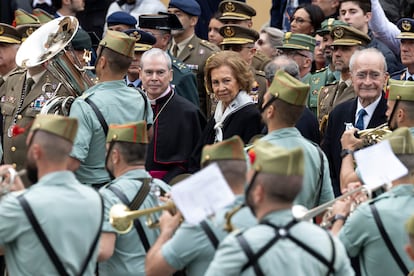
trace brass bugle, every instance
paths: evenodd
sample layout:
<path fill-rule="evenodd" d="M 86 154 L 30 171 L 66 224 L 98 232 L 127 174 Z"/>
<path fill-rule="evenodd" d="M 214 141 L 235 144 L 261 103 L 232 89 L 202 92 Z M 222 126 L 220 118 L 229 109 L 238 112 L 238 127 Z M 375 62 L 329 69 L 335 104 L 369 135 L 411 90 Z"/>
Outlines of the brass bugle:
<path fill-rule="evenodd" d="M 368 198 L 372 198 L 372 192 L 380 188 L 384 187 L 384 185 L 369 189 L 364 185 L 361 186 L 346 193 L 330 201 L 320 205 L 310 210 L 307 210 L 306 207 L 299 205 L 294 205 L 292 208 L 292 212 L 294 217 L 299 220 L 303 220 L 305 221 L 310 220 L 322 213 L 335 204 L 338 200 L 343 200 L 359 192 L 364 192 L 367 194 Z"/>
<path fill-rule="evenodd" d="M 358 131 L 356 134 L 356 137 L 364 140 L 364 147 L 375 144 L 381 141 L 385 135 L 390 133 L 392 132 L 389 128 L 387 123 L 385 123 L 373 128 Z"/>
<path fill-rule="evenodd" d="M 235 207 L 227 212 L 226 211 L 225 218 L 226 222 L 223 228 L 224 230 L 225 231 L 230 233 L 231 232 L 235 230 L 235 228 L 231 221 L 231 218 L 239 211 L 244 207 L 245 207 L 245 205 L 244 203 Z"/>
<path fill-rule="evenodd" d="M 136 210 L 132 211 L 126 206 L 122 204 L 117 204 L 113 206 L 110 210 L 109 217 L 109 222 L 118 233 L 123 234 L 128 233 L 132 229 L 133 225 L 133 220 L 138 218 L 142 216 L 147 216 L 147 225 L 153 223 L 150 216 L 151 214 L 165 210 L 175 210 L 176 208 L 175 204 L 171 201 L 167 201 L 164 205 L 159 206 L 140 210 Z"/>

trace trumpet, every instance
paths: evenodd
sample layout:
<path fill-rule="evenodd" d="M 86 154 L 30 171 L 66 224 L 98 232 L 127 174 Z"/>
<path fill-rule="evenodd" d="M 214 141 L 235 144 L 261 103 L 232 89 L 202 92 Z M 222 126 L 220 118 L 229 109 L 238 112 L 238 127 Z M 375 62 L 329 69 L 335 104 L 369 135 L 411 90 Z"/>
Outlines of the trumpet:
<path fill-rule="evenodd" d="M 231 219 L 233 216 L 234 215 L 244 207 L 245 207 L 245 205 L 244 203 L 237 206 L 225 213 L 225 220 L 226 222 L 223 228 L 224 230 L 225 231 L 230 233 L 231 232 L 235 230 L 235 228 L 231 222 Z"/>
<path fill-rule="evenodd" d="M 2 196 L 10 192 L 11 187 L 12 187 L 16 179 L 16 177 L 26 174 L 26 170 L 24 169 L 21 170 L 17 172 L 16 170 L 10 167 L 4 170 L 5 171 L 0 172 L 0 184 L 1 182 L 0 191 L 0 196 Z M 5 182 L 5 181 L 8 176 L 9 178 L 7 182 Z"/>
<path fill-rule="evenodd" d="M 328 210 L 334 205 L 337 201 L 346 199 L 351 196 L 360 192 L 365 193 L 368 199 L 372 199 L 372 193 L 377 190 L 384 187 L 387 189 L 389 188 L 389 184 L 379 186 L 370 189 L 363 185 L 340 196 L 330 201 L 316 207 L 308 211 L 305 206 L 299 205 L 294 205 L 292 208 L 292 213 L 295 218 L 299 220 L 308 221 Z M 325 214 L 321 223 L 321 227 L 328 227 L 329 225 L 328 218 L 329 220 L 331 216 Z"/>
<path fill-rule="evenodd" d="M 389 128 L 387 123 L 385 123 L 373 128 L 369 129 L 361 130 L 356 133 L 357 137 L 357 138 L 361 138 L 363 141 L 363 147 L 367 147 L 368 146 L 373 145 L 381 141 L 385 135 L 390 133 L 392 132 Z"/>
<path fill-rule="evenodd" d="M 154 222 L 151 216 L 151 214 L 165 210 L 173 211 L 177 209 L 175 205 L 172 201 L 167 201 L 164 205 L 146 209 L 138 210 L 131 211 L 128 207 L 122 204 L 117 204 L 113 206 L 110 210 L 109 217 L 109 222 L 118 233 L 122 234 L 126 234 L 132 229 L 133 225 L 133 220 L 138 218 L 142 216 L 147 216 L 146 224 L 149 228 L 153 228 L 158 227 L 157 222 Z"/>

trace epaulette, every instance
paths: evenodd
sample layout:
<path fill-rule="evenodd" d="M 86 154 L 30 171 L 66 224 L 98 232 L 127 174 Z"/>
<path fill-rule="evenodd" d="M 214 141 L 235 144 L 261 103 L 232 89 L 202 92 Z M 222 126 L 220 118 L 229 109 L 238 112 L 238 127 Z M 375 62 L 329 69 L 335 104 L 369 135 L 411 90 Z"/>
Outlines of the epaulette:
<path fill-rule="evenodd" d="M 17 68 L 13 71 L 11 72 L 9 76 L 15 75 L 18 74 L 24 74 L 27 70 L 27 69 L 19 67 Z"/>
<path fill-rule="evenodd" d="M 266 76 L 265 72 L 260 70 L 255 70 L 255 74 L 257 75 L 265 78 Z"/>
<path fill-rule="evenodd" d="M 325 87 L 330 86 L 331 86 L 335 85 L 339 83 L 339 80 L 336 80 L 330 83 L 328 83 L 321 88 Z"/>
<path fill-rule="evenodd" d="M 204 40 L 200 40 L 200 45 L 205 46 L 203 47 L 207 48 L 213 52 L 217 52 L 220 51 L 220 48 L 216 45 L 208 41 Z"/>
<path fill-rule="evenodd" d="M 180 71 L 185 72 L 191 72 L 190 68 L 184 63 L 183 62 L 176 60 L 178 59 L 173 58 L 172 61 L 172 66 L 176 68 Z"/>
<path fill-rule="evenodd" d="M 396 80 L 404 79 L 406 70 L 406 68 L 403 69 L 398 71 L 397 71 L 390 75 L 390 78 L 393 79 L 398 79 Z M 405 74 L 404 75 L 404 76 L 401 75 Z"/>

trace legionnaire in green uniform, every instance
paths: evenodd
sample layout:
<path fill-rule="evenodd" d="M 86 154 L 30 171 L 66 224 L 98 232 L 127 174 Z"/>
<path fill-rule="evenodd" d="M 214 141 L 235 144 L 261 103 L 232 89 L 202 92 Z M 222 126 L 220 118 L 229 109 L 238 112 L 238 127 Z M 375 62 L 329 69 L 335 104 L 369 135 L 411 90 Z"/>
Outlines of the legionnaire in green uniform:
<path fill-rule="evenodd" d="M 254 46 L 255 41 L 259 38 L 259 34 L 255 30 L 244 27 L 239 25 L 230 24 L 228 25 L 224 25 L 219 29 L 220 34 L 224 37 L 221 46 L 223 50 L 231 50 L 239 53 L 243 60 L 244 60 L 250 65 L 252 73 L 254 77 L 255 81 L 252 88 L 252 91 L 248 92 L 254 102 L 260 107 L 263 100 L 263 96 L 267 88 L 267 84 L 264 71 L 258 71 L 251 66 L 253 57 L 256 50 Z"/>
<path fill-rule="evenodd" d="M 246 180 L 246 175 L 247 165 L 242 141 L 238 136 L 234 136 L 219 143 L 204 146 L 201 159 L 201 166 L 204 167 L 212 163 L 216 163 L 219 167 L 234 194 L 237 196 L 233 203 L 216 213 L 213 220 L 206 219 L 198 225 L 194 225 L 184 222 L 178 227 L 179 215 L 172 216 L 168 214 L 163 215 L 160 219 L 161 233 L 157 241 L 148 253 L 146 260 L 146 275 L 168 275 L 178 270 L 185 269 L 188 276 L 193 276 L 203 275 L 213 257 L 219 242 L 228 234 L 225 230 L 225 226 L 231 226 L 236 229 L 242 229 L 247 228 L 256 224 L 256 220 L 251 212 L 247 207 L 243 207 L 228 219 L 228 212 L 234 211 L 236 207 L 240 207 L 244 202 L 244 198 L 243 193 Z"/>
<path fill-rule="evenodd" d="M 354 274 L 344 248 L 340 242 L 328 232 L 309 222 L 296 220 L 293 216 L 291 210 L 294 200 L 301 189 L 303 180 L 305 162 L 303 151 L 299 148 L 294 148 L 289 150 L 272 145 L 267 142 L 258 140 L 254 145 L 253 150 L 249 154 L 252 160 L 252 167 L 248 174 L 249 183 L 246 192 L 246 202 L 260 223 L 241 232 L 230 233 L 221 243 L 205 275 L 210 276 L 225 275 L 329 275 L 327 274 L 348 276 Z"/>
<path fill-rule="evenodd" d="M 152 180 L 150 175 L 145 169 L 146 149 L 149 142 L 146 121 L 137 122 L 119 125 L 110 125 L 106 141 L 108 145 L 106 167 L 115 178 L 110 184 L 100 189 L 105 204 L 104 220 L 100 242 L 99 262 L 99 275 L 103 276 L 108 275 L 145 275 L 145 269 L 144 261 L 146 253 L 159 235 L 159 229 L 151 229 L 145 225 L 146 216 L 133 221 L 135 226 L 130 232 L 121 234 L 116 232 L 110 223 L 110 210 L 116 204 L 123 204 L 134 210 L 151 208 L 158 206 L 158 193 L 161 189 L 169 191 L 168 185 L 159 180 Z M 159 215 L 155 213 L 153 219 L 158 219 Z"/>
<path fill-rule="evenodd" d="M 38 65 L 12 73 L 4 84 L 1 90 L 2 92 L 0 102 L 3 118 L 3 139 L 4 163 L 11 164 L 18 170 L 24 168 L 26 163 L 26 142 L 27 134 L 24 130 L 30 126 L 34 119 L 48 99 L 54 96 L 68 96 L 72 94 L 67 88 L 62 85 L 61 81 L 45 69 L 43 65 Z M 20 24 L 17 28 L 23 38 L 27 38 L 41 24 L 35 23 L 37 19 L 23 13 L 15 12 L 20 15 L 16 19 Z M 27 51 L 28 47 L 26 47 L 26 52 L 22 52 L 23 44 L 18 51 L 23 60 L 30 57 L 33 53 Z M 25 184 L 29 184 L 27 178 L 23 177 Z M 24 66 L 24 64 L 16 64 L 19 66 Z M 23 43 L 27 43 L 25 39 Z"/>
<path fill-rule="evenodd" d="M 153 115 L 151 108 L 145 109 L 147 102 L 138 91 L 133 88 L 126 86 L 123 79 L 133 58 L 135 45 L 136 40 L 122 32 L 112 31 L 107 31 L 106 35 L 101 41 L 97 52 L 98 56 L 95 66 L 97 75 L 99 82 L 84 92 L 81 97 L 76 98 L 71 107 L 70 113 L 70 117 L 76 117 L 79 121 L 79 129 L 72 152 L 69 168 L 74 171 L 80 182 L 84 184 L 93 185 L 97 188 L 110 180 L 109 174 L 105 169 L 105 140 L 108 124 L 120 124 L 142 120 L 146 120 L 148 125 L 152 125 Z"/>
<path fill-rule="evenodd" d="M 304 150 L 305 161 L 304 184 L 302 189 L 295 200 L 295 204 L 300 204 L 309 209 L 333 199 L 334 198 L 329 171 L 329 166 L 328 161 L 324 153 L 320 150 L 318 146 L 312 143 L 301 135 L 298 129 L 294 127 L 301 115 L 305 107 L 308 98 L 309 86 L 303 83 L 281 70 L 276 72 L 272 83 L 265 95 L 262 107 L 262 117 L 268 128 L 268 134 L 261 139 L 278 146 L 290 149 L 295 147 L 299 147 Z"/>
<path fill-rule="evenodd" d="M 171 30 L 182 29 L 182 25 L 175 14 L 151 14 L 149 15 L 139 15 L 139 27 L 143 30 L 149 32 L 155 36 L 157 40 L 153 47 L 155 48 L 159 48 L 167 52 L 170 56 L 172 61 L 173 77 L 172 83 L 177 93 L 197 106 L 200 106 L 199 96 L 197 92 L 197 82 L 196 77 L 189 67 L 180 60 L 172 56 L 168 49 L 171 39 Z"/>
<path fill-rule="evenodd" d="M 406 221 L 405 226 L 406 232 L 407 232 L 409 237 L 409 241 L 405 246 L 405 250 L 407 254 L 412 261 L 414 261 L 414 215 L 413 215 Z M 414 276 L 414 270 L 411 270 L 408 276 Z"/>
<path fill-rule="evenodd" d="M 327 65 L 323 68 L 319 70 L 312 74 L 309 85 L 310 85 L 310 91 L 308 107 L 317 115 L 318 99 L 318 95 L 321 88 L 336 81 L 340 79 L 340 72 L 335 70 L 334 64 L 332 62 L 332 51 L 331 47 L 333 40 L 330 34 L 330 32 L 334 27 L 339 26 L 346 25 L 346 23 L 339 20 L 335 20 L 334 18 L 330 18 L 324 20 L 321 24 L 321 28 L 315 33 L 322 37 L 322 41 L 320 46 L 324 53 L 325 60 Z"/>
<path fill-rule="evenodd" d="M 221 1 L 218 8 L 222 15 L 221 14 L 220 20 L 225 24 L 236 24 L 245 27 L 252 29 L 253 25 L 252 17 L 256 16 L 256 10 L 252 7 L 245 3 L 240 1 L 228 0 L 224 1 Z M 267 57 L 264 53 L 260 51 L 256 51 L 253 57 L 251 66 L 258 71 L 264 71 L 265 66 L 269 63 L 271 59 Z"/>
<path fill-rule="evenodd" d="M 301 81 L 309 85 L 311 77 L 311 70 L 313 59 L 313 55 L 316 42 L 315 38 L 311 36 L 303 34 L 299 34 L 288 32 L 284 36 L 283 41 L 283 45 L 277 48 L 283 51 L 283 54 L 294 60 L 298 64 L 300 72 Z M 307 103 L 309 103 L 309 99 Z"/>
<path fill-rule="evenodd" d="M 5 255 L 9 275 L 83 275 L 90 276 L 94 275 L 98 251 L 98 242 L 101 228 L 103 211 L 102 201 L 98 193 L 92 189 L 81 184 L 67 168 L 68 158 L 77 129 L 77 119 L 56 115 L 39 115 L 33 122 L 29 135 L 27 157 L 27 173 L 34 184 L 22 191 L 12 192 L 4 196 L 0 202 L 0 246 Z M 21 188 L 21 182 L 17 176 L 14 184 L 16 189 Z M 12 167 L 5 164 L 0 170 Z"/>
<path fill-rule="evenodd" d="M 350 60 L 352 55 L 355 51 L 364 47 L 370 42 L 370 38 L 365 34 L 350 26 L 337 26 L 332 29 L 331 34 L 334 40 L 332 44 L 333 48 L 333 63 L 336 70 L 341 72 L 340 80 L 332 83 L 321 88 L 318 97 L 318 119 L 320 123 L 320 128 L 321 132 L 324 132 L 329 114 L 336 105 L 356 97 L 352 84 L 350 69 Z"/>
<path fill-rule="evenodd" d="M 204 68 L 207 60 L 211 55 L 220 50 L 216 45 L 205 40 L 203 40 L 196 36 L 195 31 L 195 26 L 201 13 L 200 5 L 194 0 L 170 0 L 168 7 L 168 12 L 177 15 L 183 27 L 183 30 L 173 30 L 172 35 L 173 37 L 170 50 L 172 56 L 181 60 L 197 75 L 197 85 L 200 109 L 204 115 L 208 118 L 212 112 L 210 98 L 206 90 L 204 83 Z"/>
<path fill-rule="evenodd" d="M 392 187 L 388 192 L 384 193 L 372 200 L 361 204 L 356 208 L 348 218 L 351 200 L 346 203 L 339 202 L 333 207 L 333 215 L 344 218 L 335 221 L 333 227 L 333 232 L 339 232 L 338 236 L 344 245 L 348 253 L 352 257 L 359 257 L 361 272 L 362 276 L 369 275 L 407 275 L 409 271 L 414 268 L 414 263 L 406 255 L 404 251 L 404 245 L 407 243 L 408 239 L 403 226 L 404 222 L 412 215 L 414 208 L 414 138 L 407 128 L 403 127 L 396 130 L 383 140 L 388 140 L 394 153 L 404 166 L 408 169 L 408 173 L 392 182 Z"/>

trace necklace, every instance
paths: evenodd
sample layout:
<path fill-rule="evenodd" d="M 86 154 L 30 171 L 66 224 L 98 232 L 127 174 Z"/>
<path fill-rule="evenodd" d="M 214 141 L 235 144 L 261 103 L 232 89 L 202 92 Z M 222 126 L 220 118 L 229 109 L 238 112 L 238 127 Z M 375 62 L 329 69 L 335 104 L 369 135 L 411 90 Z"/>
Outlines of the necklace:
<path fill-rule="evenodd" d="M 174 94 L 174 93 L 173 91 L 167 100 L 163 105 L 160 110 L 155 117 L 153 121 L 154 124 L 157 120 L 159 116 L 169 102 L 172 98 Z"/>

